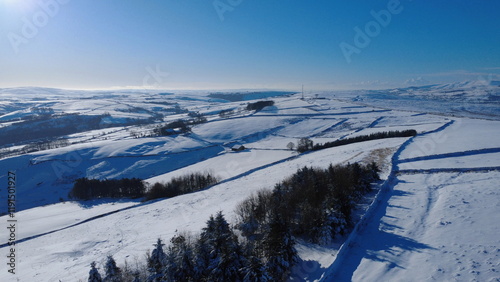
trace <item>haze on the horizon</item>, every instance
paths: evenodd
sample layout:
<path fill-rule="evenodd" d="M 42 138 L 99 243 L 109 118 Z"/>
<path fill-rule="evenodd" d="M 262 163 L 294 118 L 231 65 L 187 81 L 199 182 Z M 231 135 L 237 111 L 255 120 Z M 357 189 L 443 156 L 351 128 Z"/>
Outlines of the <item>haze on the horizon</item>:
<path fill-rule="evenodd" d="M 302 84 L 315 89 L 383 88 L 482 79 L 500 79 L 500 1 L 413 1 L 409 0 L 359 1 L 346 1 L 332 0 L 308 1 L 190 0 L 145 1 L 117 0 L 0 0 L 0 87 L 32 86 L 88 89 L 109 88 L 221 89 L 236 88 L 263 88 L 300 89 Z"/>

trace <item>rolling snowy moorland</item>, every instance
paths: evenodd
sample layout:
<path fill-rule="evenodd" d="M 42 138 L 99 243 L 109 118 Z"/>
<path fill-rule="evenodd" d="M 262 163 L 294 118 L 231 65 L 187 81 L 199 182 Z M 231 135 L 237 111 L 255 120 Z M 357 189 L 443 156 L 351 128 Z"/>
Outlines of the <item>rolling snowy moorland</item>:
<path fill-rule="evenodd" d="M 8 263 L 9 247 L 7 194 L 8 171 L 16 173 L 15 228 L 15 275 L 2 266 L 0 281 L 85 281 L 94 260 L 101 271 L 107 256 L 112 255 L 119 265 L 145 260 L 145 256 L 159 237 L 166 242 L 180 232 L 199 233 L 210 216 L 222 211 L 231 225 L 236 221 L 235 208 L 244 199 L 264 188 L 270 189 L 304 166 L 326 168 L 331 164 L 364 163 L 376 162 L 381 169 L 381 181 L 373 184 L 376 189 L 355 209 L 357 222 L 351 232 L 327 245 L 319 245 L 298 239 L 296 247 L 301 260 L 291 271 L 290 281 L 500 281 L 500 152 L 500 88 L 496 82 L 469 82 L 465 83 L 389 90 L 306 93 L 305 100 L 300 93 L 272 92 L 238 96 L 240 101 L 228 101 L 207 91 L 179 91 L 168 93 L 153 91 L 76 91 L 41 88 L 0 89 L 0 221 L 1 228 L 0 251 L 4 266 Z M 82 177 L 100 179 L 141 178 L 151 185 L 193 172 L 209 172 L 219 177 L 220 183 L 202 191 L 144 203 L 139 199 L 75 201 L 67 197 L 75 180 Z M 289 149 L 290 141 L 296 146 L 299 138 L 309 138 L 316 144 L 375 133 L 416 129 L 417 136 L 374 140 L 303 153 Z M 181 119 L 190 124 L 190 130 L 169 128 L 159 135 L 158 127 Z M 272 99 L 275 104 L 256 111 L 247 109 L 247 103 Z M 235 145 L 244 145 L 243 151 L 230 150 Z"/>

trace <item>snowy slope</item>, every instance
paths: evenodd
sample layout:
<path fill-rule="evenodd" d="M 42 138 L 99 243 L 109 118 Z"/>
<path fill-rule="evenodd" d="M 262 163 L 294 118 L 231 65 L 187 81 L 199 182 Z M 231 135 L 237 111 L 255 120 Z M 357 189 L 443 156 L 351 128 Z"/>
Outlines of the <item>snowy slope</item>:
<path fill-rule="evenodd" d="M 19 277 L 23 282 L 35 278 L 44 281 L 56 281 L 60 279 L 74 281 L 86 277 L 88 265 L 94 260 L 100 261 L 110 254 L 114 255 L 118 262 L 122 262 L 127 258 L 131 263 L 134 257 L 142 258 L 145 251 L 151 248 L 157 237 L 167 240 L 175 234 L 175 230 L 197 232 L 203 227 L 208 215 L 213 214 L 220 210 L 226 214 L 228 219 L 233 220 L 233 212 L 236 205 L 248 196 L 261 189 L 270 188 L 302 166 L 307 165 L 326 167 L 331 164 L 360 161 L 369 155 L 371 150 L 399 145 L 406 139 L 393 139 L 389 142 L 380 140 L 340 147 L 304 155 L 298 158 L 268 167 L 215 186 L 208 190 L 142 205 L 67 229 L 26 241 L 18 244 L 20 264 L 30 266 L 19 271 Z M 41 217 L 51 221 L 50 215 L 56 213 L 64 203 L 40 208 L 36 211 Z M 0 279 L 8 279 L 5 273 L 0 273 Z"/>
<path fill-rule="evenodd" d="M 209 157 L 215 156 L 224 149 L 213 145 L 207 146 L 205 143 L 182 137 L 156 139 L 144 138 L 139 145 L 136 140 L 113 141 L 109 140 L 77 145 L 13 157 L 1 160 L 0 165 L 1 171 L 16 170 L 18 174 L 17 193 L 21 200 L 17 206 L 18 210 L 59 202 L 60 197 L 66 199 L 74 180 L 81 177 L 98 178 L 98 179 L 131 177 L 147 178 L 193 164 Z M 0 206 L 1 210 L 6 210 L 6 202 L 1 202 Z M 6 174 L 0 175 L 0 181 L 6 182 Z M 179 140 L 185 143 L 181 146 L 177 145 Z"/>
<path fill-rule="evenodd" d="M 380 206 L 376 213 L 356 239 L 342 263 L 342 269 L 329 277 L 325 281 L 408 281 L 495 281 L 500 279 L 498 271 L 500 265 L 499 236 L 500 209 L 498 205 L 499 193 L 496 183 L 500 176 L 499 172 L 462 174 L 456 173 L 404 175 L 398 178 L 399 182 L 391 193 L 390 201 Z"/>
<path fill-rule="evenodd" d="M 500 212 L 498 182 L 500 169 L 497 152 L 500 147 L 499 131 L 492 130 L 500 127 L 500 122 L 462 119 L 456 119 L 432 133 L 421 135 L 412 139 L 396 157 L 395 172 L 391 178 L 392 186 L 364 227 L 358 232 L 349 246 L 349 251 L 335 262 L 343 267 L 332 269 L 323 280 L 351 281 L 397 281 L 402 279 L 406 281 L 450 280 L 467 281 L 498 281 L 500 277 L 497 271 L 500 264 L 500 240 L 498 236 L 500 232 Z"/>
<path fill-rule="evenodd" d="M 0 89 L 0 96 L 5 100 L 0 109 L 6 120 L 29 107 L 51 106 L 57 112 L 85 112 L 93 115 L 108 113 L 116 121 L 128 118 L 146 118 L 162 112 L 164 122 L 187 117 L 187 113 L 174 113 L 175 106 L 207 114 L 208 123 L 193 126 L 191 133 L 176 136 L 132 138 L 129 132 L 146 132 L 162 121 L 147 125 L 124 125 L 76 133 L 67 137 L 76 144 L 61 148 L 11 156 L 0 160 L 0 171 L 16 170 L 18 174 L 18 214 L 19 226 L 17 252 L 19 273 L 14 277 L 21 281 L 85 281 L 92 260 L 102 264 L 107 255 L 113 255 L 119 264 L 141 260 L 159 236 L 167 241 L 178 231 L 198 232 L 210 215 L 222 210 L 230 222 L 234 222 L 234 207 L 246 197 L 263 188 L 270 188 L 303 166 L 325 167 L 331 164 L 378 161 L 384 170 L 382 176 L 386 181 L 372 206 L 367 202 L 357 211 L 360 216 L 367 209 L 368 214 L 343 246 L 339 240 L 330 246 L 317 246 L 302 241 L 296 246 L 303 261 L 293 269 L 292 276 L 306 281 L 331 280 L 379 281 L 466 280 L 494 281 L 499 267 L 498 191 L 499 122 L 425 114 L 430 112 L 449 113 L 444 110 L 458 102 L 451 97 L 435 102 L 439 87 L 432 87 L 432 95 L 409 94 L 407 89 L 388 95 L 367 91 L 348 93 L 323 93 L 326 99 L 299 99 L 300 95 L 271 98 L 276 104 L 256 113 L 245 110 L 246 101 L 230 103 L 209 98 L 205 92 L 141 93 L 130 91 L 102 92 L 43 89 Z M 66 199 L 73 182 L 78 177 L 100 178 L 141 177 L 150 183 L 197 171 L 211 171 L 223 181 L 204 191 L 143 204 L 130 200 L 113 203 L 109 201 L 58 203 L 60 198 Z M 416 138 L 394 138 L 358 143 L 300 155 L 287 149 L 287 144 L 307 136 L 320 143 L 376 132 L 415 129 L 420 133 Z M 491 108 L 476 90 L 476 106 Z M 229 152 L 234 143 L 242 143 L 247 149 L 241 152 Z M 235 109 L 234 115 L 224 118 L 217 114 L 224 109 Z M 0 281 L 12 281 L 13 275 L 0 271 Z M 0 255 L 5 258 L 7 251 L 4 238 L 0 243 Z M 419 98 L 415 106 L 406 112 L 408 101 Z M 454 108 L 453 112 L 469 117 L 471 112 Z M 472 84 L 443 87 L 447 91 Z M 0 173 L 0 183 L 6 182 L 6 175 Z M 1 201 L 0 210 L 6 210 L 5 201 Z M 1 150 L 13 150 L 18 147 L 12 146 Z M 7 216 L 1 216 L 0 221 L 6 222 Z"/>

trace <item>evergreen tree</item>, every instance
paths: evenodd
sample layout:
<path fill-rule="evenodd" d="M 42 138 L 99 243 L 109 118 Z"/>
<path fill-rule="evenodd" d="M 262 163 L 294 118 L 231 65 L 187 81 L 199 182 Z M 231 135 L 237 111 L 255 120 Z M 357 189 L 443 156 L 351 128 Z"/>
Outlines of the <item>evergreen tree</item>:
<path fill-rule="evenodd" d="M 347 227 L 347 223 L 342 213 L 339 212 L 334 209 L 328 208 L 326 202 L 323 205 L 322 212 L 321 216 L 319 220 L 319 224 L 313 228 L 312 233 L 312 238 L 314 242 L 319 244 L 324 245 L 331 243 L 332 239 L 338 234 L 343 234 Z"/>
<path fill-rule="evenodd" d="M 334 237 L 334 233 L 332 223 L 327 210 L 323 207 L 321 215 L 318 219 L 317 223 L 316 224 L 312 229 L 312 236 L 313 242 L 323 245 L 329 244 L 333 238 Z"/>
<path fill-rule="evenodd" d="M 289 229 L 277 213 L 272 211 L 269 226 L 269 231 L 266 235 L 263 240 L 265 256 L 267 259 L 267 265 L 266 263 L 267 270 L 273 281 L 281 281 L 286 278 L 294 264 L 298 262 L 298 255 L 294 245 L 295 243 Z"/>
<path fill-rule="evenodd" d="M 208 258 L 206 257 L 202 258 L 206 261 L 204 261 L 207 274 L 212 270 L 210 268 L 213 263 L 211 261 L 215 260 L 218 254 L 215 250 L 215 239 L 216 235 L 215 234 L 216 230 L 214 218 L 212 214 L 209 219 L 206 223 L 206 227 L 203 228 L 200 237 L 200 242 L 204 248 L 204 252 L 208 253 Z"/>
<path fill-rule="evenodd" d="M 207 227 L 202 230 L 201 238 L 207 242 L 210 253 L 207 271 L 209 281 L 240 281 L 241 279 L 239 270 L 244 266 L 243 252 L 235 235 L 221 212 L 219 212 L 214 219 L 212 215 L 207 223 Z"/>
<path fill-rule="evenodd" d="M 245 237 L 253 238 L 259 227 L 259 223 L 256 217 L 257 204 L 258 202 L 256 197 L 252 195 L 252 196 L 238 205 L 236 212 L 240 218 L 240 222 L 236 228 L 240 230 Z"/>
<path fill-rule="evenodd" d="M 194 281 L 205 281 L 208 276 L 208 269 L 210 262 L 211 253 L 209 245 L 207 236 L 202 233 L 202 234 L 195 243 L 194 250 Z"/>
<path fill-rule="evenodd" d="M 165 281 L 194 281 L 196 276 L 195 271 L 194 259 L 192 247 L 190 245 L 187 241 L 185 236 L 181 235 L 175 235 L 171 240 L 171 246 L 169 246 L 167 254 L 166 273 L 164 277 Z"/>
<path fill-rule="evenodd" d="M 161 281 L 163 282 L 163 281 L 167 282 L 176 281 L 175 277 L 177 270 L 177 265 L 175 257 L 175 252 L 171 251 L 172 247 L 169 247 L 166 254 L 164 264 L 165 266 L 162 272 L 162 277 Z"/>
<path fill-rule="evenodd" d="M 247 261 L 247 265 L 242 269 L 243 281 L 246 282 L 262 282 L 273 281 L 267 272 L 266 268 L 262 261 L 256 256 L 250 256 Z"/>
<path fill-rule="evenodd" d="M 375 162 L 371 162 L 370 166 L 369 164 L 369 169 L 371 173 L 371 177 L 373 181 L 380 180 L 380 175 L 379 177 L 380 169 Z"/>
<path fill-rule="evenodd" d="M 96 265 L 95 262 L 92 262 L 91 265 L 91 270 L 89 271 L 89 275 L 88 282 L 102 282 L 102 280 L 101 276 L 98 271 L 96 267 L 94 266 Z"/>
<path fill-rule="evenodd" d="M 122 281 L 121 272 L 120 268 L 117 266 L 115 261 L 113 257 L 108 255 L 107 260 L 105 266 L 105 276 L 103 280 L 105 282 L 118 282 Z"/>
<path fill-rule="evenodd" d="M 153 245 L 156 247 L 148 258 L 148 271 L 149 273 L 148 282 L 161 282 L 164 275 L 164 271 L 166 264 L 166 255 L 163 249 L 164 244 L 162 242 L 160 238 L 158 238 L 157 243 Z"/>

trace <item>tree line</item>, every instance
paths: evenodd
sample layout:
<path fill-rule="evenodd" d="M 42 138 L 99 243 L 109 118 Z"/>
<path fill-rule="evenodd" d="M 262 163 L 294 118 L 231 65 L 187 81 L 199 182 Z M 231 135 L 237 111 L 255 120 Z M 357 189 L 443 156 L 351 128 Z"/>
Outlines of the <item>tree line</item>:
<path fill-rule="evenodd" d="M 83 177 L 85 178 L 79 178 L 75 180 L 73 187 L 69 194 L 69 198 L 73 199 L 84 200 L 103 198 L 136 198 L 143 197 L 146 191 L 146 185 L 142 180 L 137 178 L 109 179 L 102 180 L 94 179 L 90 179 Z"/>
<path fill-rule="evenodd" d="M 218 178 L 210 173 L 193 173 L 186 175 L 172 178 L 169 182 L 165 183 L 154 183 L 148 191 L 145 196 L 145 200 L 151 200 L 161 198 L 168 198 L 176 196 L 199 191 L 218 183 Z"/>
<path fill-rule="evenodd" d="M 329 148 L 350 144 L 380 139 L 400 137 L 412 137 L 417 135 L 416 130 L 410 129 L 412 130 L 394 131 L 387 131 L 374 133 L 367 135 L 362 135 L 343 139 L 339 139 L 331 142 L 327 142 L 323 144 L 313 144 L 313 141 L 308 138 L 301 138 L 298 143 L 297 147 L 297 151 L 302 153 L 308 151 L 314 151 Z"/>
<path fill-rule="evenodd" d="M 69 199 L 86 200 L 102 198 L 139 198 L 144 197 L 145 201 L 161 198 L 168 198 L 201 190 L 218 183 L 218 177 L 208 173 L 194 173 L 172 178 L 169 182 L 163 183 L 156 182 L 150 187 L 142 180 L 137 178 L 109 179 L 103 179 L 105 180 L 82 178 L 76 179 L 69 194 Z"/>
<path fill-rule="evenodd" d="M 274 105 L 274 101 L 270 100 L 266 101 L 259 101 L 252 103 L 248 103 L 246 109 L 249 111 L 256 111 L 256 112 L 261 110 L 265 107 Z"/>

